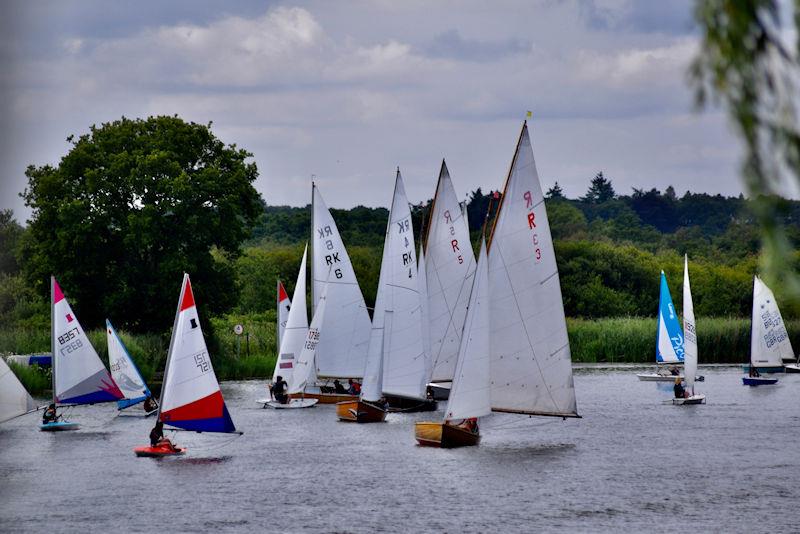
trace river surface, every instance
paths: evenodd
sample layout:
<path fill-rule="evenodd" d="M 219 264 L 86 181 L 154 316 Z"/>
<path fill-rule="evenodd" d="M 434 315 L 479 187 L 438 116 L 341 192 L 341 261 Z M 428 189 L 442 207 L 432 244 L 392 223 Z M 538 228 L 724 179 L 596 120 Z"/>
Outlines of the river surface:
<path fill-rule="evenodd" d="M 671 385 L 639 382 L 633 369 L 576 369 L 575 382 L 581 419 L 566 420 L 498 414 L 482 420 L 480 447 L 444 450 L 417 447 L 413 435 L 413 421 L 440 418 L 442 411 L 424 414 L 390 414 L 386 424 L 357 425 L 337 422 L 332 405 L 292 411 L 263 410 L 253 402 L 265 393 L 262 381 L 226 382 L 222 389 L 235 423 L 246 434 L 237 437 L 179 432 L 176 441 L 190 448 L 186 456 L 162 459 L 135 458 L 131 448 L 145 443 L 154 419 L 116 417 L 113 404 L 74 408 L 71 419 L 84 425 L 78 432 L 43 433 L 38 430 L 39 415 L 31 414 L 0 425 L 0 532 L 16 532 L 498 532 L 566 531 L 571 532 L 633 531 L 666 532 L 798 532 L 800 522 L 800 375 L 782 375 L 778 386 L 753 388 L 742 387 L 740 370 L 732 367 L 700 368 L 707 380 L 696 388 L 708 397 L 708 405 L 679 407 L 662 403 L 671 397 Z"/>

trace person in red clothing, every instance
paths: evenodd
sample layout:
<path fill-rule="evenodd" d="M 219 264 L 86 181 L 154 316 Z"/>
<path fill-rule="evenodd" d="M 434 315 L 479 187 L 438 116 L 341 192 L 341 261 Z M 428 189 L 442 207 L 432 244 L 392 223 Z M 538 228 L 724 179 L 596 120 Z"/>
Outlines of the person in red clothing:
<path fill-rule="evenodd" d="M 360 384 L 356 382 L 351 379 L 348 379 L 349 386 L 348 393 L 352 395 L 359 395 L 361 390 L 361 388 Z"/>

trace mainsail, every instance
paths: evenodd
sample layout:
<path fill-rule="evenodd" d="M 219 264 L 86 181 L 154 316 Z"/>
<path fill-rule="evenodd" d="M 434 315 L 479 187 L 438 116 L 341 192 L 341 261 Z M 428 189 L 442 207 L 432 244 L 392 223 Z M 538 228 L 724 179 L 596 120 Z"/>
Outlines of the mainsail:
<path fill-rule="evenodd" d="M 54 402 L 64 404 L 89 404 L 114 401 L 124 398 L 123 394 L 103 364 L 78 321 L 55 278 L 51 276 L 52 309 L 52 338 Z"/>
<path fill-rule="evenodd" d="M 158 414 L 159 420 L 174 427 L 201 432 L 236 432 L 235 428 L 224 401 L 211 361 L 202 332 L 191 284 L 188 274 L 184 274 L 182 286 L 177 308 L 164 375 L 161 402 Z"/>
<path fill-rule="evenodd" d="M 693 393 L 694 389 L 695 376 L 697 371 L 698 359 L 697 340 L 696 336 L 695 319 L 690 284 L 688 266 L 688 256 L 685 255 L 683 291 L 684 350 L 684 375 L 687 388 Z"/>
<path fill-rule="evenodd" d="M 385 267 L 387 271 L 381 288 L 385 290 L 384 311 L 383 366 L 383 392 L 389 395 L 418 399 L 426 399 L 427 368 L 422 336 L 422 309 L 420 302 L 416 256 L 411 215 L 401 175 L 398 169 L 389 219 L 389 226 L 384 247 L 385 256 L 381 276 Z"/>
<path fill-rule="evenodd" d="M 277 321 L 276 343 L 277 347 L 277 353 L 280 354 L 280 345 L 288 319 L 289 312 L 291 307 L 291 302 L 285 289 L 281 281 L 278 279 L 277 286 L 277 312 L 276 317 Z"/>
<path fill-rule="evenodd" d="M 325 317 L 325 323 L 319 326 L 326 334 L 317 348 L 317 367 L 319 376 L 344 378 L 361 377 L 364 370 L 369 342 L 371 325 L 369 315 L 348 254 L 332 216 L 316 186 L 312 184 L 312 204 L 313 208 L 312 229 L 312 314 L 315 310 L 330 271 L 330 285 L 327 295 L 327 306 L 329 310 Z"/>
<path fill-rule="evenodd" d="M 431 336 L 428 294 L 425 253 L 421 242 L 419 248 L 417 272 L 418 274 L 418 283 L 421 311 L 422 334 L 423 348 L 426 360 L 425 369 L 426 380 L 430 380 L 432 375 L 433 368 L 433 364 L 431 352 Z"/>
<path fill-rule="evenodd" d="M 147 399 L 151 393 L 134 363 L 122 341 L 108 319 L 106 324 L 109 367 L 112 377 L 125 398 L 118 400 L 118 406 L 120 410 L 134 405 Z"/>
<path fill-rule="evenodd" d="M 384 303 L 386 296 L 385 280 L 389 271 L 387 254 L 389 249 L 384 245 L 379 275 L 378 284 L 371 325 L 371 331 L 361 390 L 361 399 L 370 402 L 375 402 L 381 399 L 383 395 L 383 376 L 385 313 Z M 385 244 L 388 239 L 391 221 L 387 219 L 387 225 L 385 235 Z"/>
<path fill-rule="evenodd" d="M 282 376 L 289 384 L 295 365 L 296 359 L 299 355 L 306 338 L 308 329 L 308 321 L 306 305 L 306 278 L 307 246 L 305 247 L 293 295 L 293 304 L 289 312 L 285 329 L 282 337 L 281 344 L 273 375 L 273 384 L 278 376 Z"/>
<path fill-rule="evenodd" d="M 490 414 L 491 410 L 490 386 L 489 382 L 490 370 L 490 335 L 488 261 L 485 241 L 482 239 L 477 267 L 474 278 L 461 342 L 445 415 L 445 420 L 454 420 L 479 417 Z"/>
<path fill-rule="evenodd" d="M 555 254 L 544 201 L 526 123 L 522 129 L 493 228 L 488 252 L 490 297 L 491 397 L 493 411 L 569 417 L 578 416 L 572 373 L 570 350 Z"/>
<path fill-rule="evenodd" d="M 0 423 L 4 422 L 37 409 L 36 404 L 19 380 L 2 358 L 0 358 Z"/>
<path fill-rule="evenodd" d="M 794 358 L 794 354 L 785 325 L 773 293 L 759 277 L 755 275 L 754 280 L 752 315 L 750 363 L 758 367 L 780 367 L 784 364 L 781 360 Z"/>
<path fill-rule="evenodd" d="M 307 330 L 307 334 L 296 362 L 289 384 L 288 394 L 297 394 L 303 392 L 307 385 L 313 385 L 316 381 L 316 372 L 315 355 L 321 339 L 321 326 L 324 321 L 326 305 L 326 296 L 328 285 L 323 290 L 319 300 L 310 326 Z"/>
<path fill-rule="evenodd" d="M 662 270 L 661 274 L 659 308 L 657 332 L 656 359 L 658 363 L 678 363 L 684 361 L 684 340 L 679 321 L 671 296 L 665 275 Z"/>
<path fill-rule="evenodd" d="M 437 381 L 452 380 L 457 359 L 470 291 L 475 270 L 474 254 L 470 241 L 468 225 L 460 205 L 445 162 L 442 163 L 432 209 L 426 243 L 427 261 L 426 265 L 430 328 L 430 348 L 433 365 L 432 380 Z"/>

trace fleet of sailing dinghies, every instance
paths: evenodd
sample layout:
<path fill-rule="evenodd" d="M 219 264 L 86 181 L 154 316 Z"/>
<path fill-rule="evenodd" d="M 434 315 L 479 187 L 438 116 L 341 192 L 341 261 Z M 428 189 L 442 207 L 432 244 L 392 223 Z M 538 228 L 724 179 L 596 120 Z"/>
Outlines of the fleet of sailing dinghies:
<path fill-rule="evenodd" d="M 327 294 L 327 312 L 319 330 L 325 332 L 317 348 L 317 373 L 320 378 L 362 378 L 365 365 L 370 336 L 371 324 L 365 302 L 348 254 L 332 216 L 317 187 L 312 183 L 312 316 L 315 311 L 330 272 L 330 287 Z"/>
<path fill-rule="evenodd" d="M 0 357 L 0 423 L 4 422 L 19 416 L 29 413 L 38 409 L 36 404 L 30 395 L 4 360 Z"/>
<path fill-rule="evenodd" d="M 289 312 L 291 307 L 291 302 L 285 289 L 280 280 L 278 280 L 277 284 L 276 335 L 276 347 L 277 351 L 276 354 L 280 354 L 280 346 L 283 335 L 288 319 Z"/>
<path fill-rule="evenodd" d="M 416 405 L 426 404 L 426 385 L 430 376 L 429 361 L 424 349 L 423 339 L 421 294 L 418 282 L 417 262 L 411 216 L 402 178 L 398 168 L 384 247 L 384 254 L 381 269 L 381 284 L 378 289 L 383 309 L 383 387 L 383 393 L 393 404 L 393 399 L 410 400 Z"/>
<path fill-rule="evenodd" d="M 157 418 L 162 423 L 178 429 L 200 432 L 229 433 L 241 434 L 236 429 L 227 408 L 215 374 L 202 331 L 191 283 L 188 274 L 184 275 L 165 366 L 161 398 Z M 186 449 L 159 445 L 155 447 L 140 447 L 133 449 L 137 456 L 164 456 L 184 453 Z"/>
<path fill-rule="evenodd" d="M 109 366 L 111 375 L 124 397 L 117 401 L 120 412 L 144 401 L 152 396 L 150 391 L 134 363 L 121 339 L 107 318 L 106 325 Z M 139 415 L 149 415 L 156 412 L 156 407 L 145 406 L 145 411 Z"/>
<path fill-rule="evenodd" d="M 57 405 L 78 405 L 117 401 L 125 397 L 100 359 L 54 277 L 51 277 L 51 329 L 53 403 Z M 45 431 L 62 430 L 76 430 L 79 425 L 57 417 L 55 420 L 43 423 L 40 428 Z"/>
<path fill-rule="evenodd" d="M 743 384 L 753 386 L 775 384 L 778 380 L 774 378 L 760 377 L 757 373 L 775 373 L 784 371 L 783 360 L 794 360 L 794 354 L 788 334 L 776 301 L 772 292 L 758 276 L 754 276 L 753 293 L 753 301 L 751 323 L 751 344 L 749 365 L 745 366 L 745 370 L 750 372 L 750 376 L 743 377 Z M 787 365 L 786 370 L 794 371 L 797 365 Z M 754 367 L 756 372 L 751 371 Z"/>
<path fill-rule="evenodd" d="M 469 235 L 468 224 L 460 205 L 445 162 L 442 162 L 428 225 L 425 265 L 428 309 L 430 325 L 430 351 L 433 367 L 431 380 L 435 382 L 452 380 L 458 354 L 475 267 L 475 261 Z"/>
<path fill-rule="evenodd" d="M 706 399 L 704 395 L 695 393 L 694 388 L 698 362 L 698 355 L 695 322 L 688 267 L 688 257 L 685 255 L 683 289 L 684 345 L 685 382 L 686 394 L 683 398 L 673 398 L 673 404 L 683 405 L 692 404 L 704 404 Z"/>
<path fill-rule="evenodd" d="M 685 353 L 685 346 L 684 335 L 673 302 L 665 274 L 661 270 L 659 304 L 656 336 L 656 363 L 662 366 L 656 372 L 636 374 L 640 381 L 653 381 L 672 382 L 677 378 L 685 378 L 679 371 L 678 365 L 684 363 Z M 696 376 L 697 381 L 704 381 L 704 376 Z"/>

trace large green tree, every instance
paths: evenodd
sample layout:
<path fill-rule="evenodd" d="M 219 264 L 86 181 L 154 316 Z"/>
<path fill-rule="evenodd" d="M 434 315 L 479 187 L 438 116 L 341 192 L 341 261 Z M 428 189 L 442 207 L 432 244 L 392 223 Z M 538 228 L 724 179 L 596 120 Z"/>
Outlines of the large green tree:
<path fill-rule="evenodd" d="M 125 118 L 93 128 L 76 140 L 70 136 L 71 149 L 58 166 L 29 167 L 26 174 L 30 183 L 22 196 L 33 211 L 23 250 L 28 280 L 42 293 L 47 293 L 49 274 L 56 275 L 67 295 L 73 299 L 85 326 L 98 326 L 104 317 L 138 331 L 162 331 L 170 325 L 183 271 L 191 274 L 198 301 L 206 314 L 225 311 L 236 303 L 235 273 L 230 263 L 216 258 L 234 259 L 262 208 L 260 197 L 251 184 L 257 176 L 256 164 L 248 161 L 252 154 L 216 139 L 209 126 L 186 122 L 177 117 L 161 116 L 134 120 Z"/>

